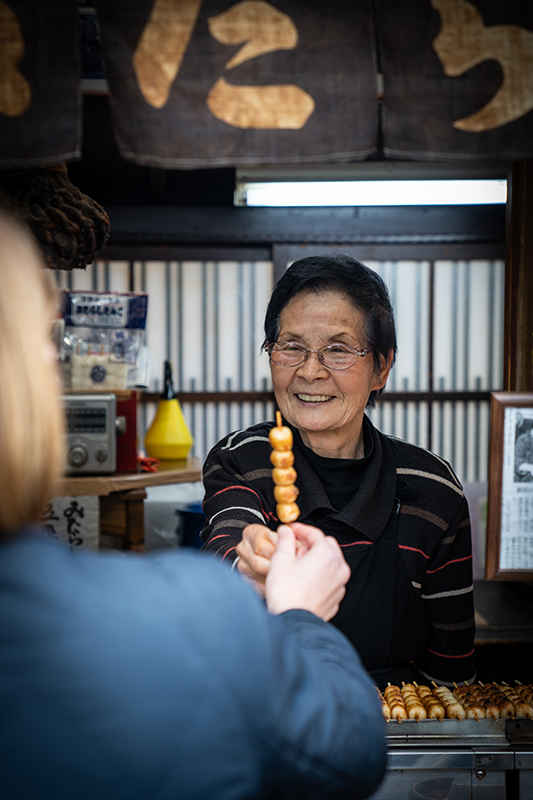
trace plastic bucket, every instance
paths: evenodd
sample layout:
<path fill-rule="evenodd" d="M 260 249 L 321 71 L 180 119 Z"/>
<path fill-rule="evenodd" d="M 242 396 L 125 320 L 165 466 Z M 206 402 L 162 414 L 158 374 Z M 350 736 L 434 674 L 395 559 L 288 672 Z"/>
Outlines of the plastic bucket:
<path fill-rule="evenodd" d="M 191 547 L 198 549 L 203 545 L 203 541 L 199 535 L 204 526 L 206 519 L 200 503 L 192 503 L 180 510 L 182 522 L 180 540 L 180 546 Z"/>

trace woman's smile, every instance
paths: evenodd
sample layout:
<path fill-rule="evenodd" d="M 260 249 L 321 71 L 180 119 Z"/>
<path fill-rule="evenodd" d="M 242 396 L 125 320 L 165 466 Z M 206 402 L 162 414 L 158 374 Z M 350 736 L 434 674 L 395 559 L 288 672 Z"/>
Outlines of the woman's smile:
<path fill-rule="evenodd" d="M 347 369 L 328 369 L 319 358 L 317 352 L 309 352 L 303 363 L 295 367 L 287 367 L 271 362 L 274 389 L 279 409 L 286 420 L 300 431 L 304 443 L 320 455 L 349 458 L 359 457 L 363 443 L 362 434 L 362 423 L 370 392 L 383 386 L 390 368 L 386 365 L 376 371 L 373 356 L 369 353 Z M 362 350 L 368 347 L 364 334 L 363 315 L 345 295 L 337 291 L 305 292 L 296 295 L 281 312 L 278 342 L 292 342 L 314 351 L 325 346 L 339 343 Z"/>
<path fill-rule="evenodd" d="M 334 398 L 329 395 L 313 395 L 298 393 L 296 395 L 301 402 L 310 403 L 320 403 L 327 402 Z"/>

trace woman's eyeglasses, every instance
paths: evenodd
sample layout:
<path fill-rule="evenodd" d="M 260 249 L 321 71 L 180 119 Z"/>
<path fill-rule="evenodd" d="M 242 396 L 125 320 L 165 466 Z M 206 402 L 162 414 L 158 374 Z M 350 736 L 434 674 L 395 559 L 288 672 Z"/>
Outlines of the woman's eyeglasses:
<path fill-rule="evenodd" d="M 299 344 L 291 342 L 277 342 L 266 347 L 270 360 L 276 364 L 286 367 L 296 367 L 304 363 L 310 353 L 316 353 L 319 360 L 326 368 L 336 370 L 344 370 L 354 365 L 359 357 L 363 357 L 368 354 L 369 349 L 359 350 L 346 344 L 338 343 L 325 346 L 316 350 L 310 350 Z"/>

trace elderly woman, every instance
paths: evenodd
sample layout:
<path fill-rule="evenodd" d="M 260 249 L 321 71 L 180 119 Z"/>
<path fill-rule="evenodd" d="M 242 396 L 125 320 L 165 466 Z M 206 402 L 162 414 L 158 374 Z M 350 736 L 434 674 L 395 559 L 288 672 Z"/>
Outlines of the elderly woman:
<path fill-rule="evenodd" d="M 346 593 L 333 622 L 352 641 L 378 687 L 422 677 L 442 684 L 475 679 L 474 633 L 470 526 L 467 502 L 454 472 L 446 462 L 427 451 L 379 432 L 365 414 L 385 385 L 395 357 L 396 341 L 393 313 L 386 286 L 374 271 L 346 255 L 306 257 L 292 264 L 274 288 L 266 314 L 264 347 L 269 354 L 275 398 L 285 421 L 293 432 L 300 519 L 292 525 L 296 536 L 311 525 L 336 538 L 352 571 Z M 203 531 L 204 548 L 229 561 L 262 593 L 276 544 L 278 523 L 273 488 L 268 434 L 274 423 L 266 422 L 226 436 L 209 454 L 204 467 L 206 525 Z"/>

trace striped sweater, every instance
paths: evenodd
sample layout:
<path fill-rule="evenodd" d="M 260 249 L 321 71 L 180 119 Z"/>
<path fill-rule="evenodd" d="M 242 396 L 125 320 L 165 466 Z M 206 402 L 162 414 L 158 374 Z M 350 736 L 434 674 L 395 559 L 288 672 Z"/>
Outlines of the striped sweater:
<path fill-rule="evenodd" d="M 359 488 L 350 502 L 338 512 L 333 508 L 318 477 L 295 440 L 294 449 L 301 522 L 315 525 L 336 538 L 344 551 L 376 542 L 385 528 L 402 484 L 410 487 L 401 503 L 397 526 L 397 545 L 401 551 L 412 585 L 419 596 L 432 625 L 424 653 L 416 659 L 416 668 L 428 679 L 444 684 L 474 680 L 475 675 L 474 622 L 471 537 L 468 506 L 460 484 L 448 463 L 427 451 L 398 439 L 381 434 L 365 416 L 365 426 L 373 444 L 372 455 Z M 205 497 L 203 507 L 207 521 L 201 536 L 205 543 L 202 549 L 218 555 L 223 561 L 235 559 L 235 549 L 246 525 L 260 522 L 275 530 L 279 523 L 275 513 L 268 433 L 274 422 L 265 422 L 227 436 L 212 449 L 205 462 L 203 474 Z"/>

